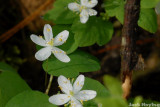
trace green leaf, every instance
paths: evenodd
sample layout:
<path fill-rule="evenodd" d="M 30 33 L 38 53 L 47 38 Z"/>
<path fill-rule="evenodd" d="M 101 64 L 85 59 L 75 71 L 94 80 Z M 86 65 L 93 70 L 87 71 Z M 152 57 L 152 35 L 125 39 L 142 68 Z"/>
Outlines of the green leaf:
<path fill-rule="evenodd" d="M 69 32 L 69 36 L 66 42 L 67 43 L 65 43 L 62 45 L 58 47 L 63 50 L 68 54 L 72 53 L 74 51 L 78 48 L 78 43 L 77 45 L 74 39 L 74 35 L 71 30 L 70 27 L 71 29 L 71 25 L 56 25 L 54 26 L 53 27 L 53 31 L 54 37 L 64 30 L 68 30 Z"/>
<path fill-rule="evenodd" d="M 104 76 L 104 83 L 107 88 L 108 88 L 112 95 L 118 96 L 122 96 L 122 93 L 121 82 L 116 79 L 112 77 L 107 75 L 108 76 Z"/>
<path fill-rule="evenodd" d="M 112 17 L 114 17 L 115 16 L 123 25 L 124 13 L 124 7 L 125 3 L 124 0 L 105 0 L 105 10 L 108 15 Z"/>
<path fill-rule="evenodd" d="M 96 103 L 92 100 L 88 100 L 90 101 L 84 101 L 83 104 L 84 102 L 83 107 L 98 107 L 97 103 Z"/>
<path fill-rule="evenodd" d="M 109 91 L 98 81 L 90 78 L 88 78 L 86 76 L 84 85 L 82 89 L 83 90 L 93 90 L 97 92 L 97 94 L 96 98 L 99 97 L 106 97 L 110 96 L 110 95 Z"/>
<path fill-rule="evenodd" d="M 2 72 L 0 75 L 0 87 L 1 97 L 0 95 L 1 99 L 0 97 L 1 101 L 0 100 L 1 104 L 0 106 L 3 107 L 4 107 L 4 106 L 11 98 L 19 93 L 24 91 L 26 90 L 30 90 L 29 86 L 26 84 L 24 80 L 22 80 L 18 74 L 14 72 Z"/>
<path fill-rule="evenodd" d="M 58 107 L 54 105 L 48 102 L 50 101 L 48 101 L 49 97 L 47 95 L 37 91 L 33 91 L 29 90 L 31 91 L 25 91 L 19 94 L 14 97 L 7 103 L 5 107 Z"/>
<path fill-rule="evenodd" d="M 121 9 L 121 6 L 124 6 L 124 2 L 125 4 L 124 0 L 105 0 L 105 9 L 109 16 L 114 17 L 112 16 L 116 16 L 116 14 L 120 7 Z"/>
<path fill-rule="evenodd" d="M 96 101 L 100 107 L 102 106 L 103 107 L 128 107 L 128 106 L 127 102 L 122 98 L 120 97 L 110 96 L 112 97 L 100 98 L 96 98 Z"/>
<path fill-rule="evenodd" d="M 140 17 L 138 21 L 138 25 L 144 29 L 152 33 L 155 33 L 157 30 L 158 29 L 157 18 L 155 11 L 152 9 L 141 9 L 140 13 Z"/>
<path fill-rule="evenodd" d="M 16 70 L 14 68 L 7 64 L 3 62 L 0 62 L 0 71 L 4 71 L 2 72 L 7 71 L 16 72 Z"/>
<path fill-rule="evenodd" d="M 100 65 L 96 58 L 84 52 L 80 51 L 75 51 L 75 52 L 69 55 L 69 56 L 71 60 L 69 63 L 64 63 L 60 61 L 56 58 L 55 57 L 51 57 L 47 60 L 49 61 L 44 61 L 43 65 L 43 69 L 48 73 L 55 76 L 63 75 L 67 77 L 75 77 L 79 75 L 79 72 L 87 72 L 96 71 L 100 69 Z"/>
<path fill-rule="evenodd" d="M 147 9 L 141 8 L 140 12 L 140 16 L 138 21 L 138 25 L 144 29 L 150 32 L 150 33 L 154 33 L 156 32 L 158 27 L 157 22 L 157 17 L 155 11 L 152 9 Z M 113 9 L 109 6 L 107 6 L 107 1 L 106 3 L 106 12 L 110 15 L 109 13 L 111 13 L 111 17 L 112 16 L 116 16 L 116 17 L 123 25 L 124 17 L 124 4 L 118 5 L 118 7 Z M 112 5 L 115 3 L 113 2 L 110 3 L 114 3 Z M 111 10 L 111 12 L 109 11 Z"/>
<path fill-rule="evenodd" d="M 120 22 L 122 25 L 124 22 L 124 5 L 123 5 L 119 6 L 119 7 L 116 13 L 116 17 Z"/>
<path fill-rule="evenodd" d="M 141 0 L 141 8 L 154 8 L 160 0 Z"/>
<path fill-rule="evenodd" d="M 134 100 L 133 104 L 136 104 L 134 105 L 142 103 L 143 99 L 141 96 L 137 96 Z M 138 107 L 140 106 L 136 106 L 134 107 Z"/>
<path fill-rule="evenodd" d="M 47 20 L 52 21 L 56 24 L 72 24 L 74 20 L 78 15 L 70 10 L 68 8 L 68 4 L 75 1 L 73 0 L 56 0 L 54 3 L 53 9 L 49 11 L 49 12 L 45 14 L 44 19 Z"/>
<path fill-rule="evenodd" d="M 108 22 L 110 21 L 105 21 L 100 18 L 94 17 L 90 17 L 87 23 L 85 24 L 83 24 L 79 21 L 75 21 L 72 26 L 72 30 L 74 34 L 75 32 L 75 40 L 79 45 L 81 47 L 93 45 L 95 43 L 96 43 L 101 46 L 105 44 L 111 40 L 113 32 L 113 27 L 112 23 Z"/>

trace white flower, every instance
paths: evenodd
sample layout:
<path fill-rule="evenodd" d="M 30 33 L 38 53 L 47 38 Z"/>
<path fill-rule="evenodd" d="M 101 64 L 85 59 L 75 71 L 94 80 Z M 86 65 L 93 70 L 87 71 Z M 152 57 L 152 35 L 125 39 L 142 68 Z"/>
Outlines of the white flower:
<path fill-rule="evenodd" d="M 70 103 L 71 107 L 83 107 L 82 104 L 83 106 L 83 101 L 85 101 L 95 98 L 97 94 L 96 91 L 90 90 L 84 90 L 80 91 L 82 88 L 84 84 L 84 77 L 83 75 L 79 75 L 73 85 L 72 87 L 72 84 L 70 82 L 70 80 L 69 80 L 63 76 L 59 76 L 58 79 L 58 83 L 60 88 L 64 94 L 60 94 L 54 95 L 49 98 L 49 102 L 56 105 L 63 105 L 67 103 L 68 102 Z"/>
<path fill-rule="evenodd" d="M 42 38 L 42 36 L 38 36 L 33 34 L 30 36 L 31 40 L 38 45 L 43 46 L 45 47 L 41 49 L 35 54 L 35 58 L 38 60 L 42 61 L 47 59 L 51 54 L 52 53 L 54 54 L 56 58 L 63 62 L 69 62 L 70 60 L 70 59 L 63 50 L 60 49 L 54 46 L 58 46 L 61 45 L 65 42 L 66 42 L 67 39 L 69 35 L 69 32 L 66 30 L 65 30 L 60 33 L 54 38 L 53 39 L 52 29 L 50 25 L 49 24 L 45 24 L 43 32 L 44 33 L 44 37 L 45 39 Z"/>
<path fill-rule="evenodd" d="M 69 9 L 76 12 L 80 12 L 80 19 L 81 23 L 86 23 L 88 21 L 89 17 L 89 16 L 93 16 L 97 15 L 97 11 L 93 9 L 92 8 L 96 6 L 98 2 L 97 0 L 88 0 L 90 1 L 86 0 L 80 0 L 80 4 L 74 3 L 69 3 L 68 6 Z"/>
<path fill-rule="evenodd" d="M 159 13 L 160 15 L 160 2 L 156 5 L 155 10 L 158 15 Z"/>

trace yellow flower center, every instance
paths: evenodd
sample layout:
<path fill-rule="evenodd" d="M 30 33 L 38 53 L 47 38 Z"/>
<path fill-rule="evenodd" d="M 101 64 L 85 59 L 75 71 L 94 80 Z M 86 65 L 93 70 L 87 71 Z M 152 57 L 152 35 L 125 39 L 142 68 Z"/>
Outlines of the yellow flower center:
<path fill-rule="evenodd" d="M 54 38 L 53 38 L 48 42 L 47 43 L 48 45 L 53 46 L 54 42 L 53 43 Z"/>
<path fill-rule="evenodd" d="M 74 96 L 74 92 L 72 91 L 70 91 L 70 95 L 73 96 Z"/>
<path fill-rule="evenodd" d="M 80 12 L 84 9 L 86 9 L 88 8 L 84 6 L 80 6 L 79 10 Z"/>

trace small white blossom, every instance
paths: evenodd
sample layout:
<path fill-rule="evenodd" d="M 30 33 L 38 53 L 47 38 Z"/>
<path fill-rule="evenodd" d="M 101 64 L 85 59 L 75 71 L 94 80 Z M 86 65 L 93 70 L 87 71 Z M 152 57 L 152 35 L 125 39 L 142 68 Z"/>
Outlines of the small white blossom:
<path fill-rule="evenodd" d="M 41 49 L 35 54 L 35 58 L 38 60 L 42 61 L 47 59 L 51 54 L 52 53 L 54 54 L 56 58 L 63 62 L 69 62 L 70 60 L 70 58 L 65 54 L 67 53 L 62 50 L 54 46 L 59 46 L 63 44 L 65 42 L 66 42 L 67 39 L 69 35 L 69 32 L 66 30 L 65 30 L 60 33 L 54 38 L 53 37 L 52 29 L 50 25 L 49 24 L 45 24 L 43 32 L 44 34 L 44 40 L 42 36 L 38 36 L 33 34 L 30 36 L 31 40 L 36 44 L 45 47 Z"/>
<path fill-rule="evenodd" d="M 158 15 L 159 13 L 160 15 L 160 2 L 156 5 L 155 10 Z"/>
<path fill-rule="evenodd" d="M 97 11 L 93 9 L 92 8 L 96 6 L 98 2 L 98 0 L 80 0 L 80 4 L 76 3 L 70 3 L 68 4 L 68 8 L 73 11 L 81 13 L 80 14 L 80 19 L 81 23 L 86 23 L 88 21 L 89 17 L 89 16 L 93 16 L 97 15 Z"/>
<path fill-rule="evenodd" d="M 72 87 L 72 83 L 71 85 L 70 80 L 63 76 L 59 76 L 58 79 L 59 88 L 61 89 L 64 94 L 60 94 L 54 95 L 49 98 L 49 102 L 56 105 L 65 105 L 63 104 L 67 105 L 66 103 L 70 104 L 71 107 L 83 107 L 82 104 L 83 106 L 83 101 L 91 100 L 91 99 L 95 98 L 97 94 L 96 91 L 90 90 L 84 90 L 80 91 L 82 88 L 84 84 L 84 77 L 83 75 L 79 75 L 75 81 Z"/>

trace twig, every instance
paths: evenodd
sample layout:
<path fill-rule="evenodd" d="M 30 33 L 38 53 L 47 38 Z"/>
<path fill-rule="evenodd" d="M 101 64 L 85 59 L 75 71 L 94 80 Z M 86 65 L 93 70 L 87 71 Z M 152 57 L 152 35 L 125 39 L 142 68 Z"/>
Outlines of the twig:
<path fill-rule="evenodd" d="M 138 61 L 138 55 L 136 51 L 136 41 L 138 37 L 138 25 L 137 23 L 139 18 L 140 8 L 140 0 L 127 0 L 127 2 L 125 6 L 125 10 L 124 23 L 122 31 L 122 35 L 121 50 L 121 66 L 122 78 L 122 82 L 123 96 L 126 100 L 129 96 L 132 84 L 132 74 L 133 70 L 136 65 Z"/>
<path fill-rule="evenodd" d="M 92 53 L 95 55 L 101 54 L 105 52 L 113 50 L 118 49 L 121 47 L 121 44 L 116 44 L 118 45 L 112 45 L 107 47 L 94 52 Z M 156 40 L 153 38 L 149 38 L 147 39 L 141 40 L 137 40 L 136 43 L 137 45 L 141 45 L 153 42 Z"/>
<path fill-rule="evenodd" d="M 9 39 L 11 37 L 17 32 L 31 22 L 38 16 L 39 16 L 40 13 L 47 7 L 49 7 L 47 6 L 54 2 L 54 0 L 48 0 L 34 12 L 23 20 L 18 24 L 6 32 L 0 36 L 0 43 L 2 43 Z"/>
<path fill-rule="evenodd" d="M 45 94 L 48 94 L 52 83 L 53 77 L 53 75 L 51 75 L 49 81 L 48 86 L 46 90 Z"/>

